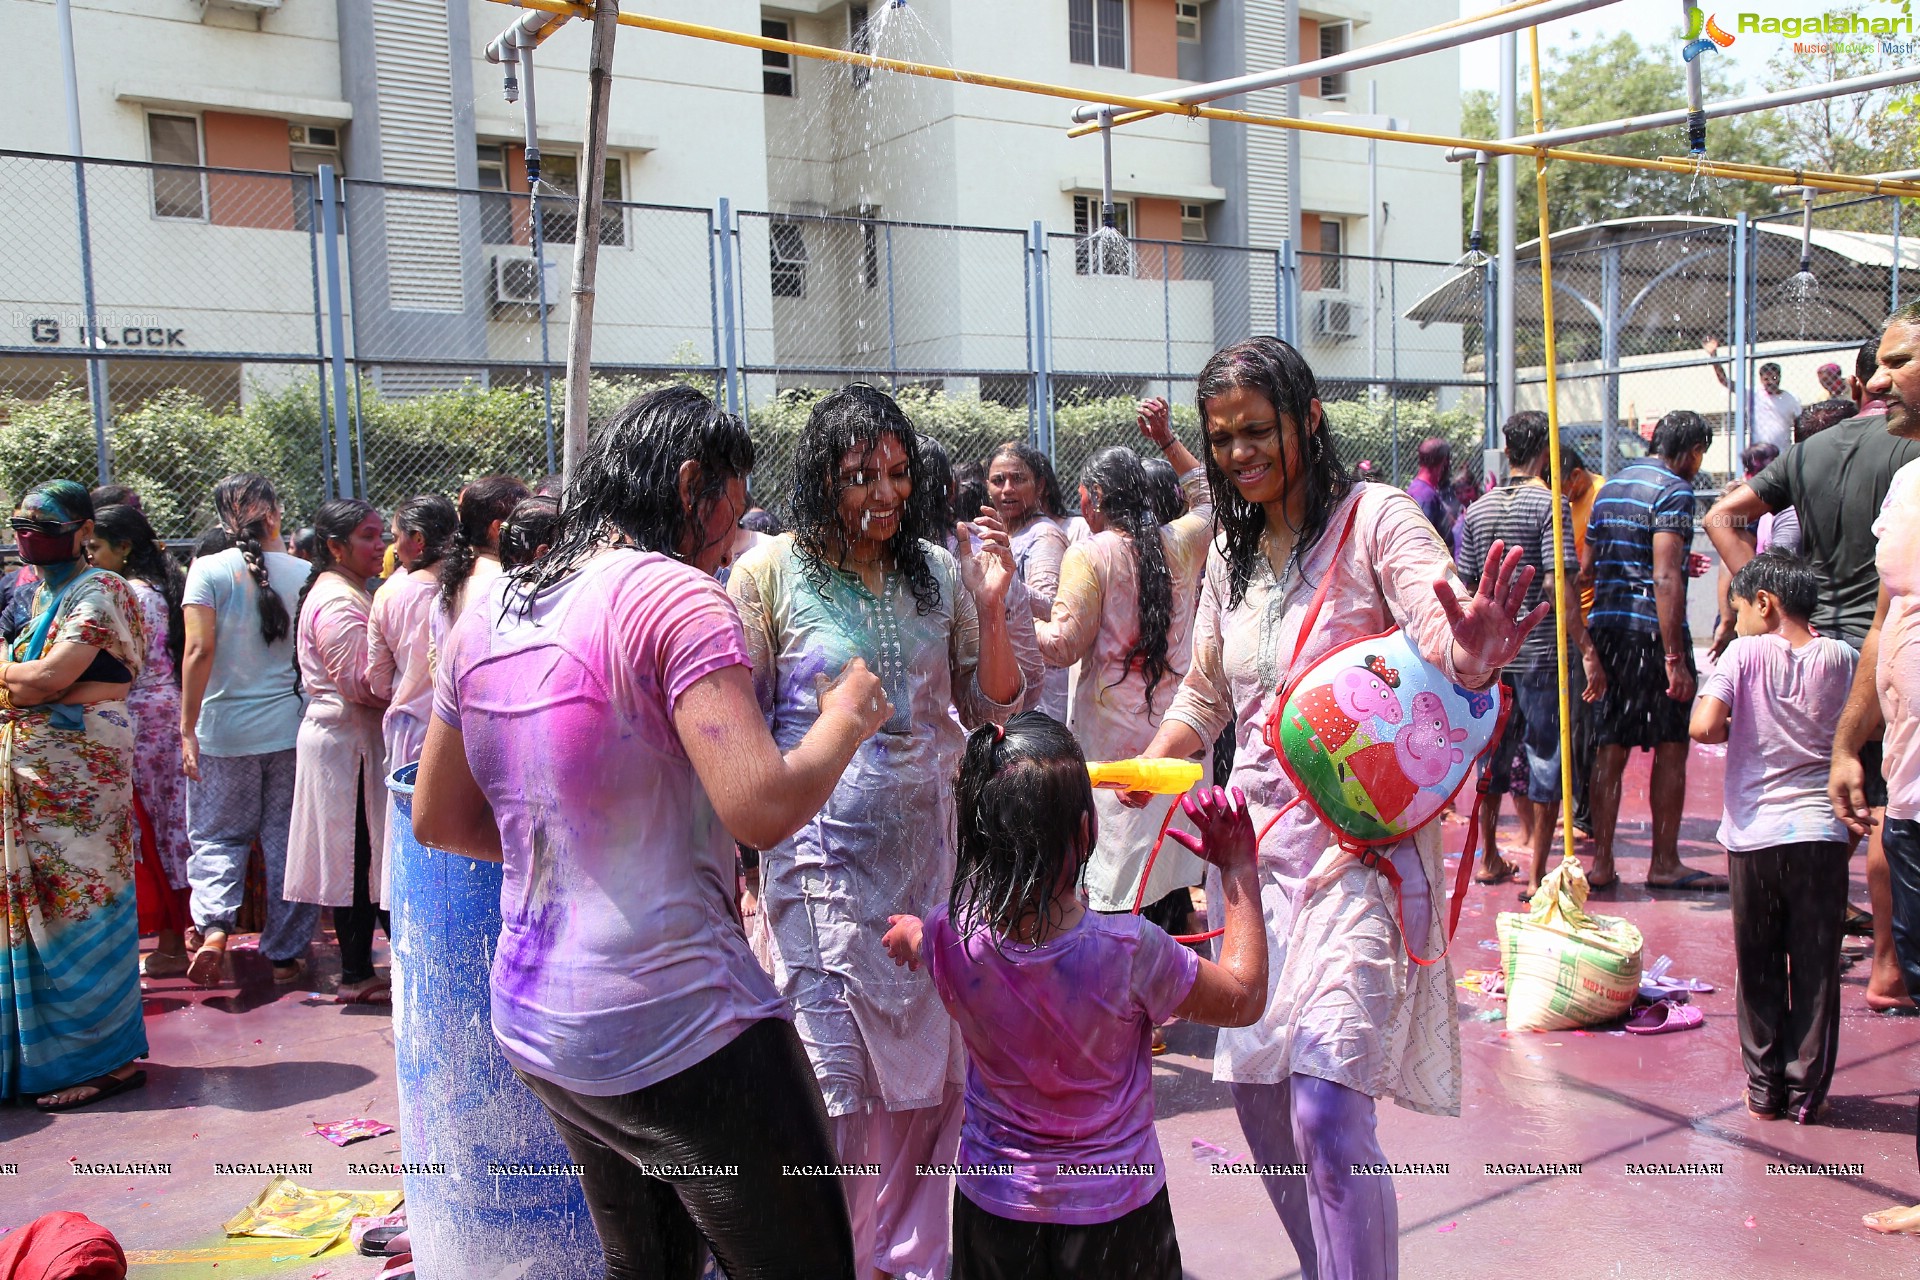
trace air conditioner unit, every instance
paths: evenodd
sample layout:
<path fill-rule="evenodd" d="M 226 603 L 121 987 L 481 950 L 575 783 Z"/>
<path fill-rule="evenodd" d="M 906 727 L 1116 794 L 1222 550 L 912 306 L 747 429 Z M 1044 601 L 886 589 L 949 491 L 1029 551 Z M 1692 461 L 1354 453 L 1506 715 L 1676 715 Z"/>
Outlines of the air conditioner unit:
<path fill-rule="evenodd" d="M 200 0 L 202 19 L 204 23 L 206 11 L 212 9 L 243 13 L 258 16 L 276 12 L 280 9 L 282 0 Z"/>
<path fill-rule="evenodd" d="M 544 306 L 551 308 L 557 300 L 557 269 L 552 259 L 544 261 L 544 297 L 539 273 L 531 257 L 515 254 L 500 254 L 493 259 L 494 275 L 494 300 L 497 305 Z"/>
<path fill-rule="evenodd" d="M 1313 330 L 1316 336 L 1336 340 L 1346 340 L 1358 336 L 1361 319 L 1354 303 L 1347 298 L 1330 298 L 1315 299 Z"/>

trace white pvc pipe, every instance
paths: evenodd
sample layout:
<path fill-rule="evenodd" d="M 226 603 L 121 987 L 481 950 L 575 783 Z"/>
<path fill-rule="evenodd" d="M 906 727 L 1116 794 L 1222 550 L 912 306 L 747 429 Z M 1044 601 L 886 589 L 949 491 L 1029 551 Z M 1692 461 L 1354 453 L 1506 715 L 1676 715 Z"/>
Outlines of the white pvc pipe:
<path fill-rule="evenodd" d="M 1343 54 L 1259 73 L 1141 96 L 1150 99 L 1190 105 L 1260 90 L 1297 84 L 1313 78 L 1378 66 L 1421 54 L 1439 51 L 1615 4 L 1620 0 L 1550 0 L 1527 10 L 1495 15 L 1441 30 L 1389 40 Z M 1094 104 L 1076 108 L 1072 119 L 1082 123 L 1094 120 L 1103 108 Z"/>
<path fill-rule="evenodd" d="M 531 10 L 522 14 L 499 35 L 492 39 L 485 47 L 485 57 L 492 64 L 515 60 L 511 51 L 514 46 L 528 47 L 535 43 L 540 33 L 553 24 L 566 21 L 567 16 L 540 10 Z"/>
<path fill-rule="evenodd" d="M 1705 115 L 1710 119 L 1743 114 L 1828 98 L 1846 96 L 1920 81 L 1920 63 L 1843 80 L 1811 85 L 1764 95 L 1725 101 L 1705 107 Z M 1510 141 L 1529 147 L 1551 147 L 1685 124 L 1689 113 L 1685 108 L 1515 137 Z M 1469 159 L 1477 153 L 1472 148 L 1454 148 L 1446 153 L 1448 161 Z"/>

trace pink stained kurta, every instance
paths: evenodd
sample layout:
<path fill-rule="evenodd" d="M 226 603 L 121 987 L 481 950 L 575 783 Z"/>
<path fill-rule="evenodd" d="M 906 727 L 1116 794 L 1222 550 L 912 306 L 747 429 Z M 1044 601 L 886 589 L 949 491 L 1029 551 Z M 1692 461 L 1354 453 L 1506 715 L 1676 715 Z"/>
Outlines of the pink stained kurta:
<path fill-rule="evenodd" d="M 372 853 L 368 887 L 377 904 L 382 898 L 387 807 L 383 770 L 385 751 L 380 722 L 385 703 L 368 685 L 368 622 L 372 599 L 363 588 L 330 570 L 314 581 L 298 619 L 297 658 L 307 701 L 296 744 L 296 780 L 283 896 L 287 901 L 351 907 L 354 900 L 355 804 L 362 784 Z"/>
<path fill-rule="evenodd" d="M 161 591 L 142 579 L 127 580 L 139 604 L 146 641 L 146 662 L 126 694 L 126 705 L 134 720 L 136 739 L 133 760 L 134 787 L 153 826 L 154 844 L 169 885 L 176 889 L 188 888 L 187 863 L 191 854 L 186 815 L 186 784 L 183 770 L 180 725 L 181 694 L 168 644 L 170 622 L 167 602 Z"/>
<path fill-rule="evenodd" d="M 1010 535 L 1010 546 L 1019 578 L 1025 585 L 1036 622 L 1050 616 L 1060 581 L 1061 569 L 1068 542 L 1063 522 L 1041 513 Z M 1038 709 L 1062 722 L 1066 720 L 1071 675 L 1064 665 L 1046 670 L 1040 688 L 1030 688 L 1023 709 Z"/>
<path fill-rule="evenodd" d="M 1216 1080 L 1274 1085 L 1294 1074 L 1313 1076 L 1429 1114 L 1460 1114 L 1460 1051 L 1450 964 L 1412 965 L 1395 921 L 1394 895 L 1384 875 L 1353 861 L 1309 894 L 1308 876 L 1334 839 L 1305 804 L 1288 809 L 1260 843 L 1259 872 L 1269 945 L 1270 1005 L 1255 1025 L 1221 1030 L 1215 1060 Z M 1299 670 L 1340 644 L 1402 626 L 1422 653 L 1454 679 L 1451 630 L 1432 588 L 1444 578 L 1464 600 L 1447 547 L 1417 504 L 1396 488 L 1362 483 L 1328 515 L 1326 531 L 1300 564 L 1291 560 L 1279 581 L 1264 558 L 1257 560 L 1243 599 L 1230 608 L 1228 567 L 1218 548 L 1209 557 L 1194 633 L 1192 666 L 1166 718 L 1187 724 L 1206 743 L 1231 723 L 1237 740 L 1232 783 L 1245 790 L 1258 831 L 1297 794 L 1262 733 L 1316 587 L 1330 570 L 1334 576 L 1322 614 L 1299 659 Z M 1406 899 L 1410 943 L 1426 957 L 1437 951 L 1443 927 L 1441 826 L 1434 822 L 1389 852 L 1408 884 Z M 1333 565 L 1340 531 L 1354 502 L 1360 506 L 1351 537 Z M 1217 873 L 1210 873 L 1211 899 L 1219 902 Z"/>
<path fill-rule="evenodd" d="M 1879 636 L 1876 687 L 1885 722 L 1882 769 L 1888 786 L 1887 818 L 1920 820 L 1920 461 L 1906 463 L 1895 475 L 1873 531 L 1879 539 L 1876 558 L 1881 584 L 1888 597 L 1888 610 Z"/>
<path fill-rule="evenodd" d="M 397 574 L 384 583 L 374 598 L 369 617 L 366 682 L 373 696 L 390 700 L 382 721 L 387 773 L 419 760 L 433 704 L 434 684 L 429 661 L 430 617 L 440 587 L 438 575 L 430 571 Z"/>
<path fill-rule="evenodd" d="M 1127 657 L 1139 637 L 1137 560 L 1131 538 L 1109 528 L 1067 548 L 1050 619 L 1034 627 L 1042 654 L 1055 668 L 1079 664 L 1065 719 L 1090 761 L 1133 758 L 1149 746 L 1191 663 L 1193 622 L 1214 522 L 1204 469 L 1196 468 L 1180 478 L 1191 511 L 1160 529 L 1161 546 L 1172 581 L 1173 602 L 1165 652 L 1170 670 L 1157 682 L 1149 708 L 1144 675 Z M 1178 797 L 1163 797 L 1139 811 L 1126 808 L 1113 791 L 1095 791 L 1099 838 L 1084 875 L 1089 904 L 1097 912 L 1131 911 L 1139 894 L 1141 876 L 1164 818 Z M 1149 906 L 1175 889 L 1200 883 L 1206 864 L 1177 843 L 1167 839 L 1155 859 L 1142 903 Z M 1184 816 L 1177 825 L 1192 830 Z"/>

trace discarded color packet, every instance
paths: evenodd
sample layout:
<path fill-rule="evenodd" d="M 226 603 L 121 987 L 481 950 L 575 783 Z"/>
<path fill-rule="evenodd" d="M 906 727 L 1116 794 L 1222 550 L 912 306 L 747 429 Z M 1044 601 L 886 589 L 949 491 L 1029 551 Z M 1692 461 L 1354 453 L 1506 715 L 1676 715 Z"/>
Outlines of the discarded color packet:
<path fill-rule="evenodd" d="M 311 1132 L 325 1138 L 336 1146 L 344 1147 L 354 1142 L 396 1132 L 393 1127 L 372 1119 L 356 1117 L 336 1122 L 315 1125 Z"/>

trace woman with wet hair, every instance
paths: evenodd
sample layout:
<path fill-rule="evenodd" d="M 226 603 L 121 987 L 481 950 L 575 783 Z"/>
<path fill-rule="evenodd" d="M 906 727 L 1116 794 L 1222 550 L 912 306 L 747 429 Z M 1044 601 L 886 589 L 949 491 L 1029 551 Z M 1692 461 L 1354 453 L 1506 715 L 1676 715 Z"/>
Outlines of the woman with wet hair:
<path fill-rule="evenodd" d="M 560 502 L 555 496 L 536 495 L 517 504 L 501 528 L 499 539 L 499 553 L 503 569 L 509 571 L 531 565 L 547 553 L 557 536 L 560 525 Z"/>
<path fill-rule="evenodd" d="M 434 655 L 464 611 L 468 601 L 482 595 L 502 571 L 498 554 L 499 528 L 519 502 L 532 495 L 528 487 L 514 476 L 492 475 L 474 481 L 461 490 L 456 502 L 459 523 L 441 569 L 438 605 L 430 615 L 430 667 L 434 665 Z"/>
<path fill-rule="evenodd" d="M 181 609 L 186 576 L 137 507 L 121 504 L 97 508 L 88 552 L 94 567 L 123 576 L 139 604 L 146 645 L 145 661 L 126 698 L 135 725 L 134 808 L 140 863 L 141 931 L 157 934 L 156 949 L 142 960 L 141 972 L 151 978 L 184 975 L 189 962 L 183 940 L 191 922 L 188 908 L 190 844 L 187 831 L 186 785 L 181 756 L 179 671 L 185 641 Z"/>
<path fill-rule="evenodd" d="M 1404 938 L 1396 919 L 1396 892 L 1383 873 L 1344 854 L 1284 771 L 1263 731 L 1280 686 L 1337 646 L 1397 628 L 1452 682 L 1475 691 L 1491 684 L 1545 610 L 1519 611 L 1533 571 L 1515 571 L 1521 552 L 1493 543 L 1478 591 L 1463 599 L 1442 534 L 1404 491 L 1352 479 L 1342 465 L 1308 364 L 1290 344 L 1264 336 L 1218 351 L 1199 374 L 1196 397 L 1206 435 L 1208 480 L 1221 533 L 1207 560 L 1189 671 L 1144 756 L 1194 758 L 1231 722 L 1237 728 L 1232 782 L 1245 793 L 1260 832 L 1259 871 L 1274 981 L 1265 1014 L 1251 1026 L 1219 1033 L 1214 1077 L 1228 1082 L 1254 1160 L 1263 1166 L 1305 1166 L 1306 1175 L 1266 1174 L 1265 1185 L 1307 1275 L 1383 1278 L 1397 1273 L 1397 1208 L 1376 1131 L 1375 1099 L 1389 1098 L 1424 1114 L 1460 1114 L 1458 1033 L 1452 977 L 1446 965 L 1414 966 L 1408 955 L 1434 956 L 1444 939 L 1441 831 L 1437 822 L 1382 850 L 1402 879 Z M 1324 608 L 1310 633 L 1300 635 L 1320 584 L 1328 584 Z"/>
<path fill-rule="evenodd" d="M 645 394 L 611 416 L 576 469 L 548 552 L 490 588 L 448 637 L 415 798 L 415 834 L 431 846 L 503 863 L 502 932 L 492 963 L 492 1026 L 505 1058 L 547 1109 L 577 1162 L 612 1280 L 695 1280 L 708 1246 L 733 1280 L 803 1280 L 854 1275 L 851 1234 L 838 1180 L 820 1170 L 837 1159 L 791 1009 L 755 960 L 733 909 L 734 841 L 777 846 L 825 803 L 858 745 L 892 714 L 881 684 L 858 658 L 818 670 L 812 730 L 777 743 L 760 716 L 739 619 L 712 575 L 729 552 L 755 450 L 743 424 L 692 388 L 677 385 Z M 515 508 L 502 541 L 510 554 L 523 515 Z M 670 1180 L 647 1172 L 665 1165 L 688 1167 Z"/>
<path fill-rule="evenodd" d="M 1091 760 L 1112 760 L 1136 757 L 1149 745 L 1189 666 L 1192 624 L 1214 518 L 1204 468 L 1173 433 L 1167 402 L 1156 398 L 1139 404 L 1139 429 L 1171 462 L 1190 494 L 1193 511 L 1172 522 L 1163 521 L 1141 458 L 1125 446 L 1104 447 L 1089 460 L 1080 475 L 1080 503 L 1092 534 L 1067 549 L 1051 619 L 1035 626 L 1044 657 L 1056 668 L 1082 664 L 1066 720 Z M 1171 840 L 1163 846 L 1144 889 L 1140 881 L 1162 821 L 1178 797 L 1161 797 L 1145 810 L 1128 809 L 1111 790 L 1093 794 L 1102 835 L 1085 868 L 1088 903 L 1097 912 L 1125 912 L 1142 903 L 1151 919 L 1173 934 L 1186 932 L 1191 907 L 1186 888 L 1200 883 L 1204 863 Z"/>
<path fill-rule="evenodd" d="M 1009 533 L 1016 571 L 1029 596 L 1031 612 L 1036 621 L 1049 618 L 1059 583 L 1060 567 L 1069 541 L 1065 521 L 1066 511 L 1052 465 L 1044 453 L 1021 441 L 1002 444 L 988 460 L 986 477 L 991 502 Z M 1048 670 L 1038 691 L 1030 691 L 1029 706 L 1065 721 L 1070 674 L 1064 668 Z M 962 511 L 961 517 L 971 519 L 971 513 Z"/>
<path fill-rule="evenodd" d="M 123 577 L 88 566 L 83 551 L 95 528 L 88 489 L 68 479 L 40 484 L 23 498 L 10 521 L 21 558 L 40 570 L 30 624 L 0 662 L 0 906 L 6 944 L 0 957 L 0 1100 L 29 1101 L 42 1112 L 87 1106 L 146 1083 L 135 1062 L 149 1050 L 141 1014 L 132 819 L 134 728 L 124 700 L 146 657 L 138 602 Z"/>
<path fill-rule="evenodd" d="M 375 923 L 391 936 L 386 912 L 381 909 L 386 840 L 385 751 L 381 719 L 388 702 L 369 681 L 369 619 L 372 601 L 365 584 L 377 576 L 385 549 L 385 523 L 373 505 L 358 499 L 334 499 L 315 512 L 315 556 L 297 605 L 295 622 L 299 671 L 307 702 L 298 737 L 298 770 L 291 826 L 285 892 L 290 899 L 330 907 L 343 965 L 335 1002 L 343 1004 L 389 1004 L 391 988 L 373 969 L 372 948 Z"/>
<path fill-rule="evenodd" d="M 946 1182 L 916 1175 L 915 1166 L 951 1162 L 958 1139 L 962 1053 L 957 1032 L 924 974 L 898 973 L 875 942 L 893 913 L 922 915 L 945 897 L 954 867 L 953 782 L 969 727 L 1003 722 L 1018 710 L 1026 689 L 1008 628 L 1031 625 L 1030 614 L 1011 620 L 1006 601 L 1015 574 L 1004 528 L 992 512 L 982 512 L 956 559 L 915 493 L 930 482 L 913 425 L 890 395 L 856 383 L 817 402 L 795 450 L 791 532 L 752 550 L 735 566 L 728 588 L 741 614 L 759 702 L 776 742 L 791 747 L 822 716 L 821 684 L 849 661 L 860 658 L 878 674 L 895 709 L 879 734 L 860 747 L 819 817 L 785 840 L 763 845 L 757 940 L 797 1017 L 843 1164 L 879 1164 L 881 1176 L 844 1179 L 861 1275 L 945 1276 L 948 1252 Z"/>
<path fill-rule="evenodd" d="M 295 782 L 294 751 L 302 713 L 290 619 L 310 566 L 285 552 L 278 495 L 265 476 L 248 473 L 225 478 L 214 487 L 214 508 L 231 547 L 195 558 L 188 572 L 182 611 L 185 625 L 180 720 L 190 843 L 189 879 L 192 887 L 189 979 L 204 987 L 218 984 L 226 940 L 242 903 L 248 858 L 256 839 L 262 849 L 266 887 L 266 921 L 258 947 L 272 963 L 275 982 L 291 983 L 301 976 L 318 908 L 286 899 L 282 893 Z"/>
<path fill-rule="evenodd" d="M 457 508 L 442 494 L 428 494 L 407 499 L 397 506 L 392 517 L 392 549 L 398 565 L 375 594 L 368 618 L 366 684 L 373 696 L 388 701 L 382 724 L 385 775 L 418 760 L 431 712 L 433 685 L 429 659 L 430 619 L 439 592 L 442 567 L 451 549 L 458 524 Z M 389 813 L 383 875 L 389 870 L 397 826 L 392 820 L 392 796 L 386 796 Z M 378 896 L 387 901 L 384 880 Z"/>

